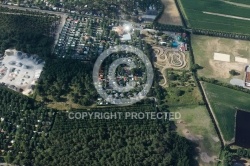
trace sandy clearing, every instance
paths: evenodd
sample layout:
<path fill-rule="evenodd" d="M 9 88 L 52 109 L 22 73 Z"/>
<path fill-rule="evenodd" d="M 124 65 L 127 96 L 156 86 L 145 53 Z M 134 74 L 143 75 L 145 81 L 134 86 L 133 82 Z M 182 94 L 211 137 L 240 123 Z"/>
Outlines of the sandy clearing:
<path fill-rule="evenodd" d="M 204 14 L 208 14 L 213 15 L 224 17 L 238 19 L 243 20 L 250 21 L 250 18 L 248 18 L 236 16 L 223 14 L 210 12 L 203 11 Z"/>
<path fill-rule="evenodd" d="M 226 54 L 218 53 L 214 53 L 214 60 L 228 62 L 230 62 L 230 55 Z"/>
<path fill-rule="evenodd" d="M 210 135 L 212 139 L 216 142 L 219 142 L 220 141 L 218 137 L 216 136 Z"/>
<path fill-rule="evenodd" d="M 158 21 L 158 22 L 163 24 L 178 25 L 182 25 L 182 21 L 178 10 L 177 8 L 174 0 L 162 0 L 163 5 L 164 3 L 165 8 L 163 13 L 162 14 L 162 15 Z"/>
<path fill-rule="evenodd" d="M 229 71 L 233 69 L 240 73 L 239 77 L 238 75 L 233 77 L 236 78 L 243 79 L 244 73 L 245 64 L 238 62 L 235 61 L 235 57 L 239 57 L 243 58 L 250 59 L 250 41 L 236 40 L 229 39 L 214 37 L 202 36 L 194 35 L 192 41 L 196 63 L 204 67 L 203 69 L 198 71 L 199 75 L 202 76 L 210 78 L 214 78 L 223 82 L 225 82 L 229 83 L 231 77 L 232 77 L 229 73 Z M 228 62 L 216 61 L 213 60 L 213 55 L 215 52 L 228 54 L 231 55 L 231 63 Z"/>
<path fill-rule="evenodd" d="M 233 69 L 237 71 L 240 71 L 242 73 L 244 72 L 245 66 L 240 63 L 234 62 L 228 63 L 230 62 L 215 61 L 210 59 L 209 62 L 210 66 L 212 67 L 213 71 L 211 71 L 216 77 L 217 78 L 222 78 L 226 79 L 230 78 L 230 74 L 229 71 Z"/>
<path fill-rule="evenodd" d="M 198 141 L 203 139 L 204 138 L 200 135 L 195 135 L 191 133 L 190 132 L 188 129 L 184 129 L 183 131 L 182 129 L 182 132 L 185 138 L 187 138 L 189 140 L 194 141 Z"/>
<path fill-rule="evenodd" d="M 209 144 L 213 145 L 215 144 L 219 145 L 218 138 L 213 132 L 208 132 L 211 134 L 204 134 L 203 130 L 205 130 L 211 127 L 210 125 L 206 125 L 202 124 L 199 128 L 200 131 L 194 130 L 197 126 L 195 125 L 200 124 L 200 119 L 195 118 L 191 121 L 188 122 L 184 121 L 190 118 L 186 117 L 185 119 L 185 114 L 181 119 L 176 121 L 177 131 L 179 134 L 193 142 L 197 145 L 195 149 L 198 155 L 195 157 L 198 162 L 200 166 L 215 166 L 217 162 L 215 159 L 217 159 L 219 155 L 219 150 L 218 153 L 214 151 L 214 149 L 209 146 Z M 210 123 L 212 122 L 207 119 L 205 119 L 206 123 Z M 204 127 L 205 128 L 200 128 L 200 127 Z M 208 130 L 206 131 L 211 131 L 209 130 Z"/>
<path fill-rule="evenodd" d="M 248 63 L 248 59 L 239 57 L 235 57 L 235 60 L 236 62 L 245 63 L 247 64 Z"/>
<path fill-rule="evenodd" d="M 199 152 L 199 156 L 201 160 L 205 163 L 209 163 L 212 162 L 212 163 L 216 162 L 217 156 L 209 156 L 207 152 L 205 151 L 201 151 L 204 150 L 203 148 L 199 147 L 197 147 L 197 151 Z M 182 130 L 182 132 L 185 138 L 194 142 L 198 142 L 198 143 L 204 139 L 202 135 L 196 135 L 192 133 L 186 128 Z M 212 136 L 214 141 L 217 142 L 218 137 Z"/>
<path fill-rule="evenodd" d="M 232 2 L 224 0 L 221 0 L 221 1 L 226 3 L 229 4 L 241 7 L 250 8 L 250 5 L 240 3 Z"/>
<path fill-rule="evenodd" d="M 201 152 L 200 155 L 201 160 L 206 163 L 215 162 L 217 158 L 216 156 L 211 156 L 213 157 L 209 156 L 206 152 Z"/>

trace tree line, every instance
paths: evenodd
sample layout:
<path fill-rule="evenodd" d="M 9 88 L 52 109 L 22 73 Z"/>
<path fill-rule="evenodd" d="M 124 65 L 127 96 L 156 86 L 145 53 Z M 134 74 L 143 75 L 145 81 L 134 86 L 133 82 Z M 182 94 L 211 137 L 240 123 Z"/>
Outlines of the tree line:
<path fill-rule="evenodd" d="M 225 87 L 236 90 L 241 91 L 247 93 L 249 93 L 250 95 L 250 90 L 240 86 L 234 85 L 233 85 L 226 83 L 220 82 L 220 81 L 213 78 L 211 78 L 199 77 L 199 80 L 202 81 L 214 84 Z"/>
<path fill-rule="evenodd" d="M 235 162 L 243 161 L 245 160 L 241 158 L 245 158 L 250 159 L 250 149 L 246 149 L 238 147 L 237 149 L 233 149 L 229 147 L 231 146 L 226 146 L 222 152 L 224 159 L 222 162 L 225 166 L 231 166 L 235 165 Z"/>

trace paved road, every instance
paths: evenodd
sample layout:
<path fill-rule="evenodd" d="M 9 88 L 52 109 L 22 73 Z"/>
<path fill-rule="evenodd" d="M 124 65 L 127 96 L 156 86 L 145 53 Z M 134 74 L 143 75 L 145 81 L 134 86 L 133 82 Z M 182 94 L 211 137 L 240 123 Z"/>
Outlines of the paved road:
<path fill-rule="evenodd" d="M 53 14 L 60 16 L 64 18 L 68 16 L 70 13 L 59 12 L 46 10 L 37 9 L 31 8 L 21 7 L 9 5 L 6 5 L 0 4 L 0 6 L 5 7 L 7 7 L 11 9 L 16 9 L 23 10 L 36 11 L 44 13 Z M 147 24 L 141 23 L 142 24 L 138 23 L 134 23 L 133 21 L 132 25 L 133 23 L 133 28 L 138 30 L 142 30 L 143 29 L 142 26 Z M 120 23 L 127 24 L 131 24 L 131 22 L 128 22 L 130 21 L 119 19 L 121 20 L 115 19 L 113 19 L 111 20 L 120 21 Z M 104 18 L 102 17 L 86 15 L 86 17 L 100 18 Z"/>
<path fill-rule="evenodd" d="M 53 14 L 61 16 L 63 16 L 67 15 L 67 13 L 59 12 L 52 11 L 46 10 L 37 9 L 31 8 L 21 7 L 9 5 L 6 5 L 0 4 L 1 7 L 7 7 L 11 9 L 27 10 L 32 11 L 36 11 L 44 13 Z"/>
<path fill-rule="evenodd" d="M 43 13 L 54 14 L 61 17 L 60 24 L 58 26 L 55 38 L 54 47 L 59 37 L 60 32 L 61 32 L 63 27 L 65 23 L 65 21 L 68 15 L 67 13 L 59 12 L 51 11 L 47 10 L 43 10 L 31 8 L 19 7 L 18 6 L 4 5 L 0 4 L 0 6 L 5 7 L 7 7 L 11 9 L 15 9 L 22 10 L 27 11 L 25 10 L 34 11 L 41 12 Z"/>

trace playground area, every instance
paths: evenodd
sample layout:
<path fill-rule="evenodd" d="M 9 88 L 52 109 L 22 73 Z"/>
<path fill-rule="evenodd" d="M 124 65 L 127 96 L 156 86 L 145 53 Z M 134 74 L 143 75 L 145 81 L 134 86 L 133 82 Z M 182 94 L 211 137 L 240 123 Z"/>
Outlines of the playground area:
<path fill-rule="evenodd" d="M 184 52 L 188 51 L 189 48 L 188 43 L 188 38 L 186 33 L 175 33 L 166 31 L 162 31 L 162 32 L 156 30 L 150 29 L 142 29 L 140 33 L 142 37 L 145 41 L 151 45 L 156 46 L 164 46 L 168 48 L 172 48 L 179 51 Z"/>
<path fill-rule="evenodd" d="M 153 46 L 155 57 L 156 57 L 156 61 L 155 63 L 157 67 L 161 69 L 162 70 L 160 70 L 164 79 L 164 83 L 160 84 L 162 86 L 166 86 L 167 84 L 167 80 L 166 76 L 165 71 L 167 68 L 177 69 L 181 69 L 185 68 L 187 64 L 186 57 L 184 53 L 175 49 L 170 49 L 162 47 L 155 46 L 154 48 Z"/>
<path fill-rule="evenodd" d="M 5 52 L 5 56 L 1 59 L 0 64 L 0 82 L 5 85 L 9 88 L 19 92 L 21 92 L 26 95 L 32 93 L 32 85 L 36 85 L 35 84 L 41 74 L 44 63 L 37 55 L 31 55 L 15 50 L 6 50 Z"/>

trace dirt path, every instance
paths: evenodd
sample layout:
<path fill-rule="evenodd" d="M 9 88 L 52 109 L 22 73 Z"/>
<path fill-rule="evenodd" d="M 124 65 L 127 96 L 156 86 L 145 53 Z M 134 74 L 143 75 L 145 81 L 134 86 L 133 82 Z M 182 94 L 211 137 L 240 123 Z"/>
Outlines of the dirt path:
<path fill-rule="evenodd" d="M 153 47 L 153 48 L 155 51 L 155 55 L 157 59 L 156 65 L 162 67 L 161 72 L 164 79 L 164 83 L 160 84 L 161 86 L 165 87 L 167 84 L 167 80 L 165 72 L 167 68 L 180 69 L 184 68 L 185 67 L 187 63 L 186 61 L 186 57 L 184 53 L 175 50 L 169 49 L 165 49 L 161 47 Z"/>
<path fill-rule="evenodd" d="M 232 2 L 224 0 L 221 0 L 221 1 L 226 3 L 229 4 L 241 7 L 250 8 L 250 5 L 240 3 Z"/>
<path fill-rule="evenodd" d="M 216 13 L 203 11 L 204 14 L 214 15 L 224 17 L 238 19 L 243 20 L 250 21 L 250 18 L 241 17 L 237 16 L 229 15 Z"/>
<path fill-rule="evenodd" d="M 39 15 L 26 14 L 22 13 L 18 13 L 4 12 L 0 12 L 2 14 L 15 15 L 20 15 L 33 16 L 39 17 L 44 16 L 42 17 L 46 17 L 48 16 Z M 47 15 L 51 17 L 54 17 L 51 15 Z"/>
<path fill-rule="evenodd" d="M 162 0 L 162 2 L 164 5 L 164 12 L 163 12 L 161 17 L 158 21 L 158 22 L 163 24 L 178 25 L 182 25 L 182 21 L 178 10 L 175 3 L 175 0 Z"/>
<path fill-rule="evenodd" d="M 11 9 L 15 9 L 22 10 L 27 11 L 25 10 L 31 11 L 35 11 L 43 13 L 53 14 L 58 15 L 62 15 L 65 13 L 60 12 L 45 10 L 31 8 L 21 7 L 17 6 L 7 5 L 0 4 L 1 7 L 7 7 Z"/>
<path fill-rule="evenodd" d="M 56 34 L 55 35 L 54 46 L 53 46 L 54 48 L 59 38 L 59 36 L 61 32 L 66 21 L 66 18 L 69 16 L 67 14 L 63 14 L 62 16 L 61 14 L 61 18 L 60 23 L 57 28 Z"/>

